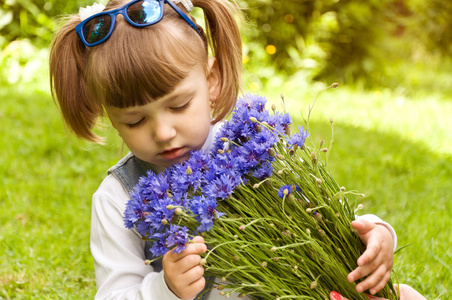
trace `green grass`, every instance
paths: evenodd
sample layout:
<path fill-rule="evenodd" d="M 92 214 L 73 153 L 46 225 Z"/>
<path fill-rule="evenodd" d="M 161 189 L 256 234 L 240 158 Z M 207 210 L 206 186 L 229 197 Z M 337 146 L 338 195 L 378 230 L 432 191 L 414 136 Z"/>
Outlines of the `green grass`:
<path fill-rule="evenodd" d="M 95 293 L 93 262 L 89 250 L 89 237 L 91 196 L 104 177 L 107 169 L 122 157 L 121 142 L 111 128 L 106 131 L 109 146 L 91 145 L 68 137 L 58 112 L 49 95 L 45 61 L 46 52 L 37 56 L 42 62 L 34 65 L 35 76 L 24 75 L 0 82 L 0 153 L 0 299 L 92 299 Z M 334 117 L 335 143 L 329 158 L 330 169 L 339 183 L 349 189 L 355 189 L 365 194 L 364 213 L 374 213 L 391 223 L 398 233 L 399 246 L 411 245 L 396 254 L 394 269 L 400 281 L 412 285 L 430 299 L 451 299 L 450 284 L 452 280 L 452 255 L 450 233 L 452 214 L 452 190 L 450 182 L 452 175 L 451 102 L 434 94 L 419 97 L 395 91 L 364 91 L 357 88 L 341 87 L 326 92 L 319 97 L 311 116 L 312 141 L 316 143 L 323 138 L 328 146 L 331 137 L 329 119 Z M 270 84 L 266 91 L 259 91 L 278 104 L 280 92 L 285 93 L 287 110 L 294 116 L 297 123 L 303 124 L 302 115 L 306 117 L 308 108 L 320 86 L 293 81 L 282 84 Z M 4 60 L 2 66 L 12 66 Z"/>

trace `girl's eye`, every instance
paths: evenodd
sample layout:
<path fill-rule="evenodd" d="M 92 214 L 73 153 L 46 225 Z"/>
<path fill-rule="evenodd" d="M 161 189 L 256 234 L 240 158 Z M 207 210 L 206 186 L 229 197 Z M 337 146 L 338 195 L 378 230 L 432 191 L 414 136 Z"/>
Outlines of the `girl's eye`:
<path fill-rule="evenodd" d="M 191 100 L 189 101 L 183 105 L 181 106 L 176 107 L 172 107 L 171 110 L 176 111 L 182 111 L 188 108 L 191 102 Z"/>
<path fill-rule="evenodd" d="M 128 124 L 126 125 L 130 128 L 133 128 L 138 126 L 144 122 L 145 118 L 140 119 L 138 122 L 132 124 Z"/>

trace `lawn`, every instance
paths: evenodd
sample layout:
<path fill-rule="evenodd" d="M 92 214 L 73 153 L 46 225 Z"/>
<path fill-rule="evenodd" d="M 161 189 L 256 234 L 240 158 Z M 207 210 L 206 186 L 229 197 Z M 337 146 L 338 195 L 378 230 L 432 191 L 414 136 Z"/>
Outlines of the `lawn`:
<path fill-rule="evenodd" d="M 107 168 L 115 163 L 125 152 L 118 136 L 106 125 L 104 131 L 108 146 L 92 145 L 68 136 L 48 89 L 48 73 L 46 69 L 46 52 L 34 53 L 33 65 L 17 66 L 4 59 L 1 66 L 8 77 L 0 79 L 0 152 L 0 243 L 0 299 L 91 299 L 95 293 L 93 263 L 89 250 L 89 236 L 91 196 L 105 175 Z M 412 285 L 429 299 L 451 299 L 452 265 L 451 235 L 452 209 L 452 145 L 451 132 L 452 98 L 437 92 L 416 94 L 398 90 L 365 90 L 355 86 L 342 86 L 324 92 L 317 100 L 310 119 L 311 142 L 317 145 L 322 138 L 327 146 L 331 139 L 330 117 L 334 119 L 334 146 L 329 154 L 329 167 L 339 183 L 349 189 L 355 189 L 365 194 L 363 213 L 374 213 L 393 225 L 398 234 L 398 247 L 408 246 L 395 255 L 394 275 L 402 282 Z M 294 117 L 295 122 L 303 125 L 315 95 L 323 86 L 295 80 L 282 83 L 271 83 L 264 89 L 253 91 L 267 96 L 271 102 L 280 104 L 279 94 L 284 92 L 286 108 Z"/>

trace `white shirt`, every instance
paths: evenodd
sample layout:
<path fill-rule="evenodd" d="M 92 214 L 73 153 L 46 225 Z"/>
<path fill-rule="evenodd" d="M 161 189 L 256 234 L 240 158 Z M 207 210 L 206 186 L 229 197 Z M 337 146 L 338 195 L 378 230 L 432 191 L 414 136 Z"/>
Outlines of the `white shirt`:
<path fill-rule="evenodd" d="M 108 175 L 103 181 L 93 196 L 91 226 L 91 251 L 94 259 L 96 280 L 98 290 L 95 299 L 135 299 L 158 300 L 181 300 L 171 292 L 164 281 L 163 272 L 153 272 L 153 267 L 144 264 L 145 256 L 144 251 L 145 243 L 136 231 L 125 228 L 123 218 L 125 207 L 130 197 L 119 181 L 112 175 Z M 372 214 L 359 217 L 372 222 L 384 225 L 390 230 L 394 240 L 395 250 L 397 239 L 395 232 L 391 226 Z M 202 150 L 208 150 L 212 146 L 213 138 L 219 127 L 214 125 Z M 217 290 L 213 289 L 210 294 L 209 300 L 224 300 L 225 296 L 220 296 Z M 233 294 L 229 299 L 250 299 L 248 298 L 237 298 L 237 294 Z"/>

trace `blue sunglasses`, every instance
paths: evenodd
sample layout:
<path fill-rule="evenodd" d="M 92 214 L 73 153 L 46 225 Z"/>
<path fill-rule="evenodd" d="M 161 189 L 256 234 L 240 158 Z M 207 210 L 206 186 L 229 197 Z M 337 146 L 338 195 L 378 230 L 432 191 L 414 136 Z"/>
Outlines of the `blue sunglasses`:
<path fill-rule="evenodd" d="M 164 12 L 164 3 L 168 4 L 201 36 L 196 25 L 190 19 L 187 15 L 183 12 L 173 3 L 169 0 L 135 0 L 117 9 L 96 14 L 84 20 L 75 27 L 77 33 L 83 44 L 89 47 L 95 46 L 104 42 L 111 36 L 116 24 L 116 17 L 118 14 L 122 14 L 127 22 L 136 27 L 146 27 L 157 23 L 162 20 Z"/>

